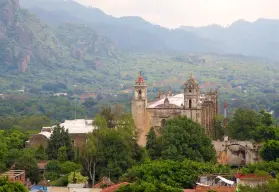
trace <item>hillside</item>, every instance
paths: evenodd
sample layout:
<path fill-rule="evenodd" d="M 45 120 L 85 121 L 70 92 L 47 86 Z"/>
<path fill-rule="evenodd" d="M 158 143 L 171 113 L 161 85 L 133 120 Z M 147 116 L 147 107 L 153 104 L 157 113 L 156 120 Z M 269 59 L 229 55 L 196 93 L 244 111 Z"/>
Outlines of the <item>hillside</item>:
<path fill-rule="evenodd" d="M 24 72 L 28 70 L 30 64 L 39 65 L 49 65 L 55 61 L 62 60 L 70 55 L 74 58 L 80 59 L 81 54 L 83 58 L 87 55 L 109 56 L 114 56 L 115 49 L 113 43 L 105 37 L 99 35 L 93 30 L 86 26 L 73 24 L 61 24 L 56 31 L 41 23 L 41 21 L 34 14 L 30 14 L 27 10 L 21 10 L 17 0 L 1 0 L 0 10 L 1 14 L 0 21 L 0 41 L 1 67 L 11 70 L 12 69 Z"/>
<path fill-rule="evenodd" d="M 279 32 L 279 20 L 264 19 L 260 19 L 254 22 L 248 22 L 243 20 L 239 20 L 233 23 L 229 26 L 224 28 L 218 25 L 214 25 L 194 28 L 185 26 L 180 28 L 190 32 L 192 32 L 201 37 L 217 41 L 225 45 L 226 49 L 229 49 L 231 53 L 240 53 L 246 55 L 262 57 L 266 57 L 279 60 L 279 40 L 278 36 Z"/>
<path fill-rule="evenodd" d="M 61 23 L 58 27 L 54 29 L 42 23 L 38 17 L 19 7 L 19 2 L 15 0 L 0 0 L 0 84 L 1 82 L 0 92 L 15 92 L 24 88 L 27 90 L 41 90 L 43 86 L 48 83 L 63 84 L 67 85 L 69 90 L 76 84 L 83 86 L 82 83 L 89 84 L 99 83 L 98 86 L 103 86 L 103 82 L 107 84 L 103 79 L 108 68 L 113 70 L 112 74 L 117 73 L 113 66 L 108 67 L 103 63 L 106 59 L 109 60 L 116 57 L 116 50 L 113 42 L 106 37 L 98 34 L 96 31 L 82 24 L 66 23 Z M 78 75 L 75 71 L 79 71 Z"/>
<path fill-rule="evenodd" d="M 116 18 L 108 15 L 96 8 L 86 7 L 74 1 L 70 0 L 66 1 L 62 0 L 21 0 L 21 6 L 28 9 L 32 12 L 36 14 L 45 22 L 52 25 L 57 25 L 61 22 L 70 21 L 82 23 L 90 26 L 95 30 L 113 40 L 118 48 L 124 51 L 159 52 L 157 51 L 172 52 L 223 52 L 221 46 L 210 40 L 205 39 L 191 33 L 178 29 L 172 30 L 155 25 L 148 22 L 139 17 L 126 17 Z"/>
<path fill-rule="evenodd" d="M 11 70 L 27 71 L 29 64 L 33 62 L 36 63 L 47 63 L 48 60 L 55 59 L 61 56 L 63 47 L 49 28 L 40 23 L 40 20 L 34 15 L 30 14 L 25 10 L 21 10 L 19 7 L 18 1 L 14 0 L 0 0 L 0 11 L 0 48 L 1 68 Z"/>
<path fill-rule="evenodd" d="M 231 54 L 237 54 L 256 57 L 264 57 L 279 60 L 279 39 L 276 37 L 279 32 L 279 21 L 275 20 L 261 19 L 253 23 L 246 22 L 242 20 L 237 21 L 230 26 L 226 28 L 216 25 L 195 28 L 184 26 L 178 29 L 170 30 L 148 22 L 139 17 L 125 16 L 127 17 L 116 18 L 106 14 L 99 9 L 91 7 L 84 6 L 72 0 L 21 0 L 21 6 L 29 9 L 31 12 L 35 13 L 45 22 L 52 25 L 57 25 L 62 22 L 67 21 L 71 21 L 86 24 L 90 26 L 97 31 L 113 40 L 119 49 L 123 51 L 159 52 L 160 51 L 169 53 L 172 52 L 183 53 L 187 52 L 206 53 Z"/>

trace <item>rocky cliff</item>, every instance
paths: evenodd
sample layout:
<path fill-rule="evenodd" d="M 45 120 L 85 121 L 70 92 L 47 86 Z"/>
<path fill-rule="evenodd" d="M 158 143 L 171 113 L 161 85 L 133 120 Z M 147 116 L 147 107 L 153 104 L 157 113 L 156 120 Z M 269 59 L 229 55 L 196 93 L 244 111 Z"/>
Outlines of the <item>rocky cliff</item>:
<path fill-rule="evenodd" d="M 40 19 L 38 19 L 36 15 L 30 13 L 26 10 L 20 8 L 19 4 L 19 0 L 0 0 L 0 65 L 2 69 L 11 70 L 18 70 L 25 73 L 29 68 L 30 64 L 39 65 L 51 65 L 57 62 L 68 62 L 70 56 L 76 59 L 83 61 L 86 55 L 114 56 L 114 48 L 113 43 L 106 38 L 99 35 L 91 29 L 84 26 L 67 23 L 60 26 L 56 31 L 41 23 Z"/>

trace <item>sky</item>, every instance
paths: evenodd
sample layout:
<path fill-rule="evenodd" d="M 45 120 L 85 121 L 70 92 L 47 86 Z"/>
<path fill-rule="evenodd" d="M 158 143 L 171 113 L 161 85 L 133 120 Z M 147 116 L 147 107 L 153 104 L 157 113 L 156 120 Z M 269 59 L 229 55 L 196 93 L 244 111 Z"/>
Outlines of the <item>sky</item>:
<path fill-rule="evenodd" d="M 99 8 L 107 14 L 117 17 L 126 16 L 139 16 L 148 21 L 165 27 L 174 28 L 184 25 L 191 26 L 201 26 L 213 24 L 228 25 L 239 19 L 243 19 L 249 21 L 254 21 L 261 18 L 279 19 L 279 0 L 76 0 L 79 2 L 86 5 Z"/>

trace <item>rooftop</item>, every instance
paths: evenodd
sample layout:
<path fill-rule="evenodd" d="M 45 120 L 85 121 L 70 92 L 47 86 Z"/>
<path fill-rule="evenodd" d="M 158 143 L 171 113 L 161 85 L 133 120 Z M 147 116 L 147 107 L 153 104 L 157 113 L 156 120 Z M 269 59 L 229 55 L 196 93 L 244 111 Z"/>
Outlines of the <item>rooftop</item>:
<path fill-rule="evenodd" d="M 67 120 L 63 123 L 60 124 L 60 126 L 65 128 L 70 134 L 74 134 L 87 133 L 92 132 L 95 128 L 93 125 L 93 120 L 80 119 L 77 119 L 73 120 Z M 56 126 L 55 124 L 54 126 L 48 127 L 43 127 L 41 132 L 39 134 L 43 135 L 48 138 L 50 138 L 51 135 L 54 128 L 55 130 Z M 46 130 L 48 130 L 53 130 L 50 132 Z"/>
<path fill-rule="evenodd" d="M 184 95 L 182 92 L 181 94 L 173 95 L 174 96 L 169 96 L 167 97 L 169 101 L 169 104 L 172 104 L 177 106 L 178 107 L 182 107 L 180 106 L 184 104 Z M 162 98 L 156 101 L 149 104 L 148 108 L 155 108 L 159 106 L 160 105 L 164 104 L 164 102 L 166 98 L 166 96 L 163 96 Z M 200 96 L 201 101 L 199 102 L 202 103 L 202 99 L 206 98 L 205 97 L 204 93 L 203 95 L 202 93 Z"/>

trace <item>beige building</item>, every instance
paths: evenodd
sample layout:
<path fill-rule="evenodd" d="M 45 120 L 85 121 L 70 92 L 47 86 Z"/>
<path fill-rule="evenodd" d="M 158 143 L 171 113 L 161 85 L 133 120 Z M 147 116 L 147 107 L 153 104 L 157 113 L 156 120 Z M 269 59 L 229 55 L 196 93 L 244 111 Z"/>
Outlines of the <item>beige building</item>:
<path fill-rule="evenodd" d="M 92 125 L 93 121 L 92 120 L 82 119 L 77 119 L 73 120 L 67 120 L 63 123 L 60 124 L 60 127 L 64 127 L 68 132 L 72 139 L 72 143 L 74 147 L 78 147 L 81 148 L 83 147 L 85 143 L 87 138 L 87 134 L 93 131 L 96 127 Z M 26 147 L 32 147 L 37 148 L 41 145 L 42 145 L 47 148 L 48 141 L 52 135 L 53 131 L 56 127 L 56 125 L 49 127 L 44 127 L 42 128 L 40 133 L 32 135 L 31 136 L 27 142 L 26 140 Z"/>
<path fill-rule="evenodd" d="M 131 110 L 136 126 L 140 131 L 139 144 L 143 146 L 146 144 L 146 137 L 151 127 L 159 127 L 163 126 L 166 120 L 176 116 L 186 116 L 199 123 L 205 128 L 205 133 L 209 136 L 211 136 L 214 120 L 214 119 L 218 113 L 218 91 L 211 91 L 207 93 L 201 93 L 199 85 L 192 75 L 184 84 L 184 90 L 182 94 L 173 95 L 170 90 L 164 95 L 160 91 L 158 95 L 155 100 L 149 101 L 147 97 L 147 86 L 145 83 L 144 78 L 140 75 L 136 81 L 134 88 L 134 96 L 132 100 Z"/>

